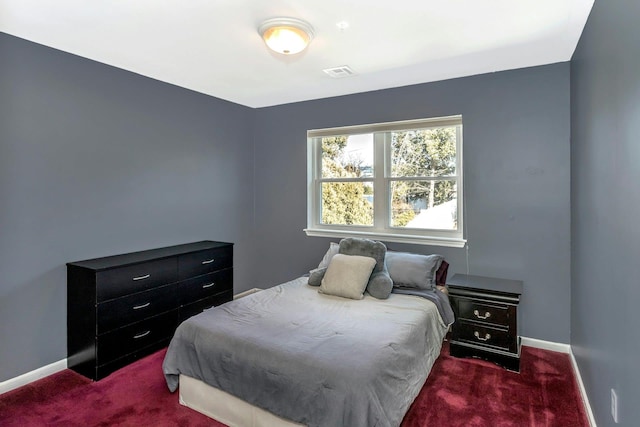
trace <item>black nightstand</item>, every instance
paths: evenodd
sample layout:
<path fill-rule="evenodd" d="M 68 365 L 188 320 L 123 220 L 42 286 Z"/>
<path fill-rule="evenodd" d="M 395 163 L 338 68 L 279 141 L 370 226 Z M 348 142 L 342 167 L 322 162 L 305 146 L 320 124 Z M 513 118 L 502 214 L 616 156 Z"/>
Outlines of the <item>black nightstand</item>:
<path fill-rule="evenodd" d="M 520 339 L 517 318 L 517 309 L 523 289 L 522 281 L 501 279 L 461 274 L 455 274 L 447 283 L 449 293 L 456 319 L 451 331 L 450 354 L 456 357 L 475 357 L 490 361 L 513 371 L 519 372 L 520 362 Z"/>

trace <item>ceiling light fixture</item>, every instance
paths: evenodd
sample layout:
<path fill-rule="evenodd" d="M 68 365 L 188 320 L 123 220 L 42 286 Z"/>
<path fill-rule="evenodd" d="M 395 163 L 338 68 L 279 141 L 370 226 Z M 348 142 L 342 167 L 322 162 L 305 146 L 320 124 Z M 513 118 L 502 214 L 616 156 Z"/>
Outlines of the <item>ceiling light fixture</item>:
<path fill-rule="evenodd" d="M 346 31 L 349 27 L 350 26 L 348 22 L 346 21 L 341 21 L 336 23 L 336 27 L 341 31 Z"/>
<path fill-rule="evenodd" d="M 312 26 L 304 21 L 293 18 L 274 18 L 265 21 L 259 26 L 258 31 L 269 48 L 278 53 L 288 55 L 292 55 L 303 51 L 311 41 L 314 35 Z"/>

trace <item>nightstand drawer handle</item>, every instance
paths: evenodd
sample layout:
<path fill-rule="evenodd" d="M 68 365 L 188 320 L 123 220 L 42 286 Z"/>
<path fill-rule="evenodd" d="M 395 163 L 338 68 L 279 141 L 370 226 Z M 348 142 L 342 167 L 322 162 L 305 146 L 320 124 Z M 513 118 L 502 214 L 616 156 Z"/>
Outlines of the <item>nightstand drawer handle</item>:
<path fill-rule="evenodd" d="M 134 305 L 133 310 L 136 310 L 148 307 L 149 305 L 150 307 L 150 302 L 148 302 L 146 303 L 141 305 L 135 306 Z"/>
<path fill-rule="evenodd" d="M 484 338 L 480 337 L 480 335 L 478 331 L 476 331 L 475 330 L 474 335 L 479 341 L 489 341 L 487 340 L 491 339 L 491 335 L 488 333 L 486 333 Z"/>
<path fill-rule="evenodd" d="M 213 257 L 212 259 L 203 261 L 202 262 L 201 264 L 204 265 L 209 264 L 214 262 L 214 261 Z"/>
<path fill-rule="evenodd" d="M 211 282 L 213 283 L 207 284 L 202 286 L 203 289 L 209 288 L 215 285 L 215 282 Z"/>
<path fill-rule="evenodd" d="M 132 279 L 135 281 L 142 280 L 146 279 L 150 277 L 150 274 L 146 274 L 146 275 L 135 277 Z"/>
<path fill-rule="evenodd" d="M 474 310 L 474 312 L 473 312 L 476 317 L 480 319 L 486 319 L 490 317 L 491 315 L 491 313 L 487 311 L 488 312 L 485 312 L 484 316 L 480 315 L 480 314 L 478 310 Z"/>
<path fill-rule="evenodd" d="M 150 334 L 151 331 L 149 330 L 142 333 L 136 335 L 132 338 L 137 339 L 142 338 Z"/>

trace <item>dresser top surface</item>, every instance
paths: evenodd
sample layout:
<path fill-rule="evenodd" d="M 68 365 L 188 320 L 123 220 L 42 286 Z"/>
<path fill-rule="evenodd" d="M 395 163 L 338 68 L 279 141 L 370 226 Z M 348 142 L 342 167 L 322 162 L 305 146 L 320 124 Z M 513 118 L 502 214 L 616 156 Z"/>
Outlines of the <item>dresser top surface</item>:
<path fill-rule="evenodd" d="M 456 274 L 447 281 L 448 287 L 474 289 L 521 295 L 523 291 L 523 282 L 518 280 L 503 279 L 480 276 L 461 274 Z"/>
<path fill-rule="evenodd" d="M 101 270 L 133 264 L 190 253 L 203 250 L 227 247 L 232 247 L 233 243 L 210 241 L 202 241 L 147 250 L 92 259 L 67 263 L 67 266 L 73 266 L 91 269 L 92 270 Z"/>

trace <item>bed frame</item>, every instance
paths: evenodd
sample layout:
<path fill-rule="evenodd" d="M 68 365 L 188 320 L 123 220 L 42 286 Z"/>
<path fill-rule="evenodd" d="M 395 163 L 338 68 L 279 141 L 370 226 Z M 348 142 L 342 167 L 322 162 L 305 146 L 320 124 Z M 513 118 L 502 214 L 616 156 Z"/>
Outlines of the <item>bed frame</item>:
<path fill-rule="evenodd" d="M 300 427 L 305 425 L 293 422 L 277 416 L 263 409 L 250 404 L 230 394 L 209 385 L 201 381 L 185 375 L 180 375 L 179 402 L 183 405 L 225 424 L 230 427 Z"/>

